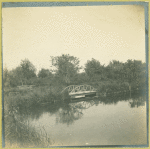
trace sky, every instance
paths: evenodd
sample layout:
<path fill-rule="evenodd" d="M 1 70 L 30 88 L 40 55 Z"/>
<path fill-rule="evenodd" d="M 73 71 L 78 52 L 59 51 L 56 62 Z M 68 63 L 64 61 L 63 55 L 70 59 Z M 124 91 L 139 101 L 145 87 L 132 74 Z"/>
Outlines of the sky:
<path fill-rule="evenodd" d="M 3 56 L 3 66 L 10 70 L 18 66 L 22 60 L 26 58 L 36 67 L 38 72 L 41 68 L 50 69 L 51 64 L 50 60 L 50 56 L 59 56 L 63 54 L 69 54 L 79 58 L 81 66 L 84 66 L 87 61 L 93 58 L 97 60 L 102 64 L 107 65 L 110 61 L 114 60 L 118 60 L 125 63 L 129 59 L 142 60 L 140 61 L 145 62 L 145 30 L 144 7 L 139 5 L 108 5 L 103 6 L 78 6 L 56 7 L 24 7 L 6 8 L 2 8 L 2 28 L 3 36 L 2 34 Z"/>

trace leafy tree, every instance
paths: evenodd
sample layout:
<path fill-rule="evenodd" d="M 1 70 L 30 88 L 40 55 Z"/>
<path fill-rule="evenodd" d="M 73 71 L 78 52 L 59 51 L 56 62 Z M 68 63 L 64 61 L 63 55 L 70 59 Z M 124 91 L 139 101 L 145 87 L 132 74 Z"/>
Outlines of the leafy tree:
<path fill-rule="evenodd" d="M 145 70 L 147 70 L 143 68 L 145 68 L 141 61 L 136 60 L 132 61 L 134 60 L 129 60 L 125 63 L 124 68 L 125 75 L 125 79 L 129 84 L 130 87 L 132 83 L 133 84 L 137 84 L 133 86 L 139 86 L 142 82 L 142 78 L 145 78 Z"/>
<path fill-rule="evenodd" d="M 123 70 L 124 64 L 123 63 L 116 60 L 113 60 L 113 62 L 112 60 L 106 68 L 107 73 L 107 77 L 111 79 L 116 79 L 122 81 L 122 77 L 124 73 L 123 74 Z"/>
<path fill-rule="evenodd" d="M 26 79 L 29 79 L 33 77 L 36 77 L 36 69 L 32 63 L 27 59 L 23 60 L 22 60 L 20 65 L 22 74 L 24 75 L 22 76 Z"/>
<path fill-rule="evenodd" d="M 19 66 L 9 72 L 7 71 L 5 71 L 5 75 L 6 76 L 6 73 L 8 77 L 7 77 L 8 79 L 7 80 L 10 80 L 8 81 L 7 81 L 11 87 L 14 87 L 18 85 L 22 85 L 27 84 L 27 81 L 35 77 L 36 77 L 36 72 L 35 74 L 36 69 L 35 68 L 31 62 L 29 60 L 25 59 L 26 60 L 22 60 Z M 5 76 L 4 78 L 7 78 Z M 7 79 L 4 79 L 5 81 Z"/>
<path fill-rule="evenodd" d="M 7 80 L 8 79 L 7 83 L 8 81 L 9 83 L 9 87 L 14 87 L 18 85 L 19 83 L 19 79 L 20 79 L 17 75 L 16 77 L 15 69 L 14 69 L 10 71 L 9 71 Z"/>
<path fill-rule="evenodd" d="M 22 66 L 19 66 L 15 69 L 14 69 L 12 73 L 13 73 L 14 77 L 18 79 L 19 83 L 20 86 L 20 84 L 23 85 L 26 81 L 26 79 L 23 73 L 23 71 L 21 67 Z"/>
<path fill-rule="evenodd" d="M 96 75 L 101 75 L 102 76 L 104 68 L 105 67 L 101 65 L 100 62 L 92 58 L 91 62 L 89 59 L 85 65 L 85 71 L 87 75 L 91 78 L 92 78 Z"/>
<path fill-rule="evenodd" d="M 38 76 L 40 78 L 44 78 L 50 76 L 52 76 L 52 74 L 49 69 L 45 69 L 43 68 L 39 71 Z"/>
<path fill-rule="evenodd" d="M 18 85 L 22 85 L 26 82 L 26 78 L 25 80 L 22 70 L 23 69 L 19 66 L 14 69 L 8 72 L 7 73 L 7 85 L 9 82 L 9 86 L 14 87 Z M 4 81 L 5 83 L 5 78 Z"/>
<path fill-rule="evenodd" d="M 79 59 L 73 56 L 71 56 L 68 54 L 64 55 L 63 53 L 63 55 L 55 57 L 51 57 L 52 65 L 53 66 L 56 68 L 56 75 L 59 75 L 64 81 L 64 82 L 68 84 L 71 83 L 71 78 L 75 77 L 75 76 L 79 71 L 80 67 L 79 66 Z"/>
<path fill-rule="evenodd" d="M 3 83 L 4 87 L 9 87 L 10 85 L 10 81 L 8 68 L 7 70 L 6 66 L 3 70 Z"/>

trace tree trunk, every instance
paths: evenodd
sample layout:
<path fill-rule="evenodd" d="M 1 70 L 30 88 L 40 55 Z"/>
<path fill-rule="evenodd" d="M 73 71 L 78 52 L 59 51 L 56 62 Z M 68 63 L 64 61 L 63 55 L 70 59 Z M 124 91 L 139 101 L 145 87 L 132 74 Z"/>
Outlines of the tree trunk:
<path fill-rule="evenodd" d="M 131 85 L 129 83 L 129 85 L 130 97 L 131 99 Z"/>
<path fill-rule="evenodd" d="M 65 82 L 66 84 L 70 84 L 70 79 L 67 74 L 65 77 Z"/>

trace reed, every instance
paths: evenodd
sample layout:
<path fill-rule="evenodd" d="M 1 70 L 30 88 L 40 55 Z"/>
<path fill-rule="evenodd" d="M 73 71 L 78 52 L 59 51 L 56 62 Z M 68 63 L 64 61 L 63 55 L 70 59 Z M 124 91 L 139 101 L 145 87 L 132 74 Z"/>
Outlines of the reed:
<path fill-rule="evenodd" d="M 36 131 L 36 128 L 31 125 L 28 116 L 30 113 L 28 112 L 29 108 L 29 103 L 25 104 L 25 101 L 24 103 L 20 100 L 19 104 L 18 102 L 19 100 L 16 101 L 13 97 L 9 102 L 7 101 L 5 101 L 4 114 L 5 134 L 5 147 L 44 147 L 48 147 L 52 145 L 53 143 L 49 136 L 44 129 L 45 128 L 40 128 L 43 129 L 40 133 Z M 21 115 L 19 110 L 21 104 L 23 105 L 27 112 L 22 115 Z"/>

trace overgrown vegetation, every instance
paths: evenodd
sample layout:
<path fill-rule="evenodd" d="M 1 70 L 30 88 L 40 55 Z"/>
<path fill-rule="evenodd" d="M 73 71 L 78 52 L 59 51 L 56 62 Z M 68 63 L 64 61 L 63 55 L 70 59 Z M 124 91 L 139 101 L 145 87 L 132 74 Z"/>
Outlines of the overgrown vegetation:
<path fill-rule="evenodd" d="M 79 59 L 73 56 L 67 55 L 61 55 L 63 56 L 51 57 L 51 63 L 54 69 L 46 69 L 42 68 L 37 74 L 36 69 L 30 61 L 26 59 L 21 61 L 20 65 L 16 68 L 10 71 L 4 68 L 3 72 L 4 106 L 5 136 L 7 147 L 48 147 L 54 143 L 46 133 L 40 135 L 33 126 L 28 123 L 28 117 L 36 118 L 42 114 L 43 110 L 45 110 L 51 113 L 59 112 L 58 114 L 59 118 L 57 121 L 64 123 L 70 124 L 74 121 L 82 117 L 82 111 L 85 107 L 81 105 L 70 106 L 64 103 L 65 101 L 70 99 L 68 92 L 60 93 L 64 88 L 69 85 L 76 85 L 87 84 L 92 86 L 97 89 L 97 95 L 100 97 L 90 104 L 97 104 L 101 103 L 106 104 L 115 104 L 121 100 L 126 100 L 126 96 L 129 95 L 129 92 L 144 93 L 145 95 L 146 87 L 146 64 L 140 61 L 136 60 L 128 60 L 127 62 L 123 63 L 115 60 L 111 62 L 107 66 L 101 65 L 99 61 L 94 59 L 88 60 L 84 67 L 84 71 L 81 73 L 78 71 L 82 68 L 79 65 Z M 130 103 L 131 107 L 138 106 L 143 104 L 145 100 L 141 102 L 137 101 L 133 101 Z M 40 110 L 42 105 L 44 108 Z"/>

